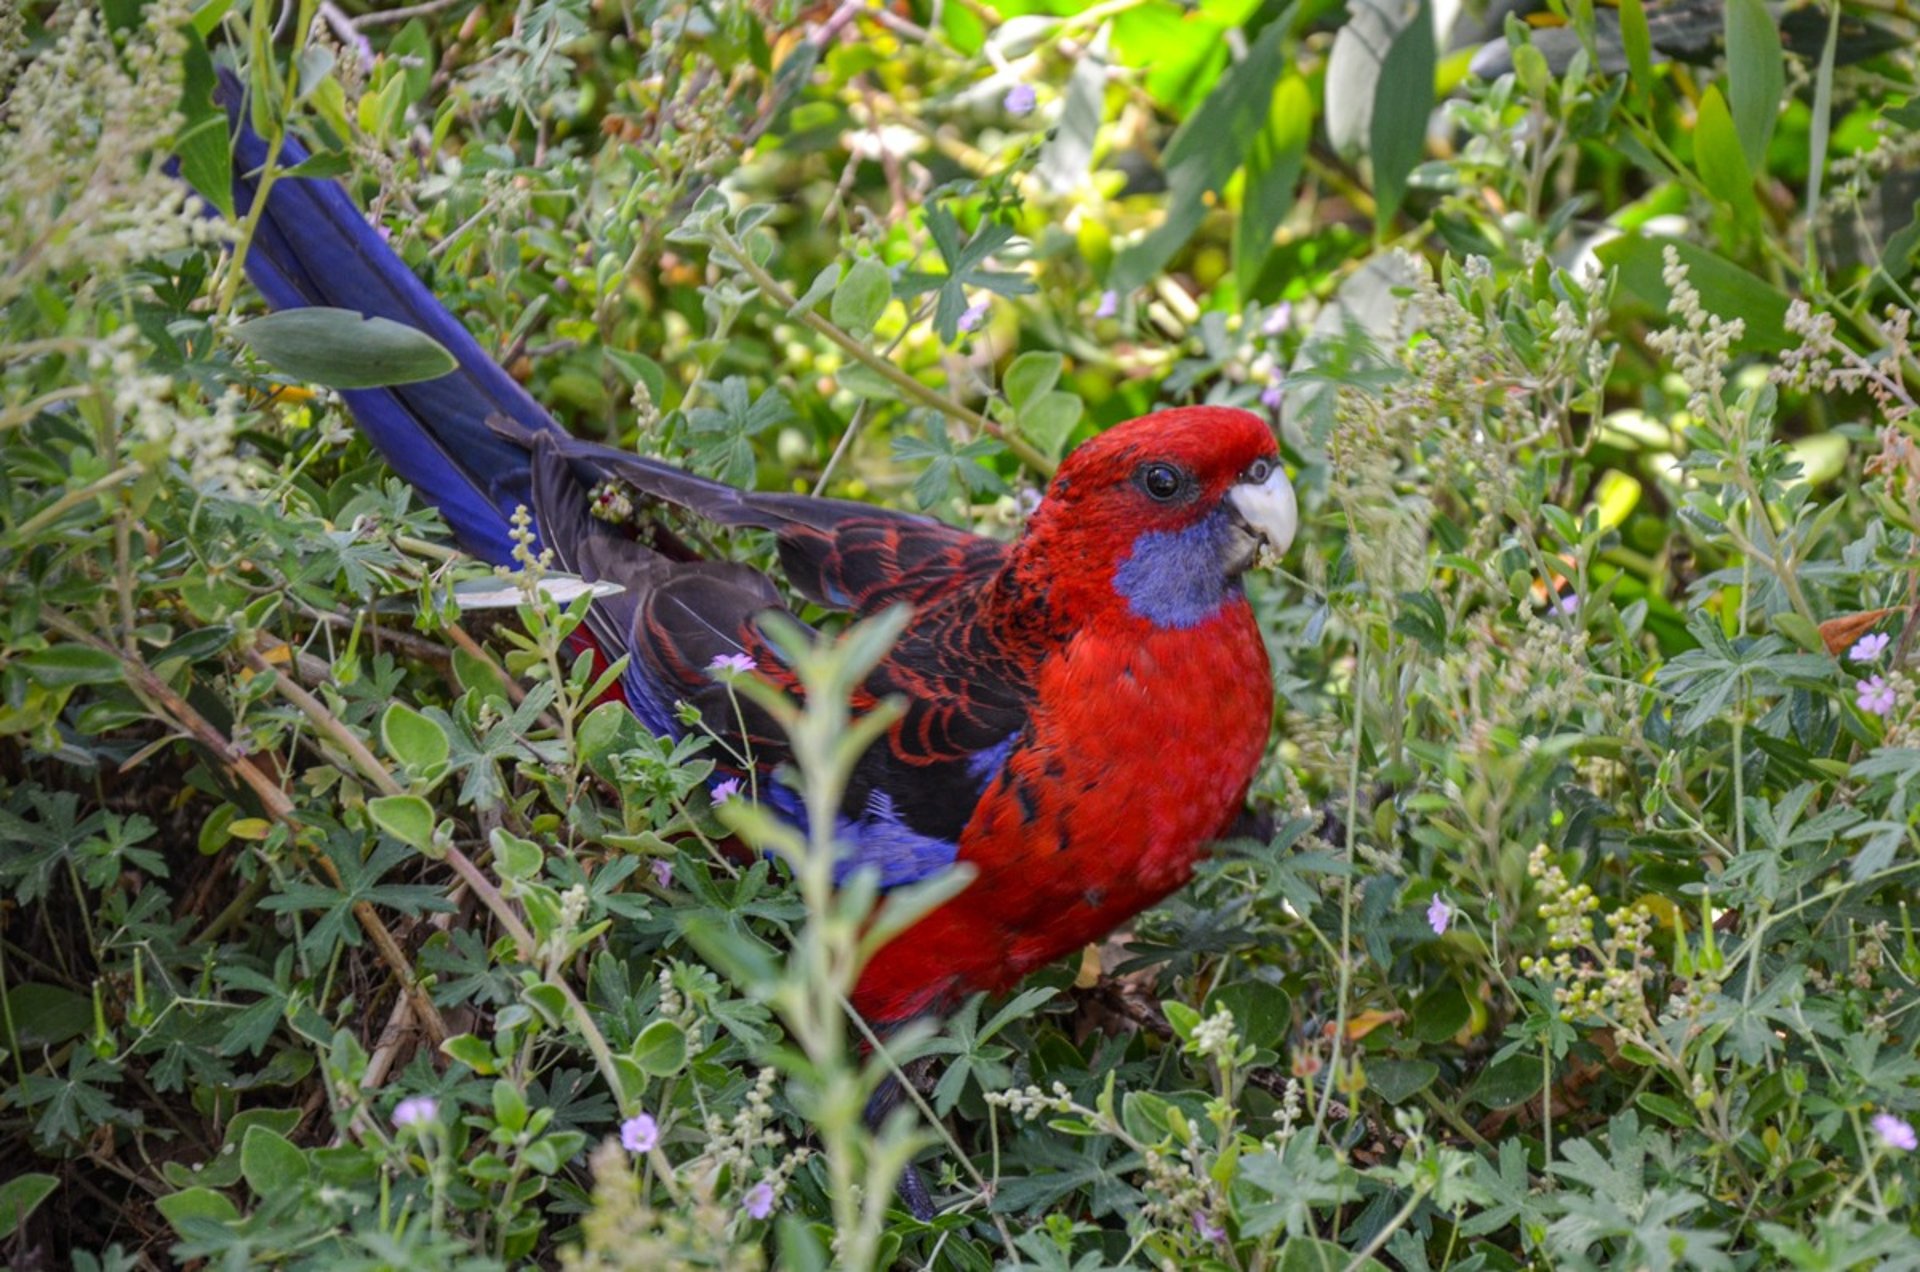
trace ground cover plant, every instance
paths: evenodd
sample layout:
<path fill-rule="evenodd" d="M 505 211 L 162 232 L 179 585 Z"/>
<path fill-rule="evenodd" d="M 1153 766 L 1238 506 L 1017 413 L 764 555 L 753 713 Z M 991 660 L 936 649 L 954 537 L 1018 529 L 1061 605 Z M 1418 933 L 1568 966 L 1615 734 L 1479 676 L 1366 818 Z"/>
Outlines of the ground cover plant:
<path fill-rule="evenodd" d="M 1534 15 L 1326 0 L 757 4 L 114 0 L 0 6 L 0 1246 L 12 1267 L 241 1267 L 1832 1268 L 1920 1266 L 1915 611 L 1920 489 L 1913 326 L 1920 120 L 1913 17 L 1902 4 L 1565 5 Z M 877 897 L 831 887 L 828 844 L 707 793 L 715 745 L 650 738 L 570 652 L 585 607 L 538 567 L 488 576 L 353 431 L 336 391 L 436 371 L 439 349 L 358 324 L 271 320 L 237 268 L 252 221 L 193 203 L 168 164 L 220 191 L 232 161 L 212 86 L 222 65 L 251 86 L 255 127 L 312 149 L 294 172 L 341 179 L 481 343 L 574 431 L 744 484 L 873 500 L 1008 537 L 1073 443 L 1161 404 L 1223 402 L 1269 414 L 1303 499 L 1303 533 L 1279 571 L 1249 583 L 1275 662 L 1274 738 L 1245 835 L 1220 845 L 1193 884 L 1088 956 L 868 1056 L 842 1006 Z M 898 631 L 884 621 L 789 651 L 812 693 L 786 720 L 808 788 L 831 791 L 848 765 L 846 690 Z M 873 1136 L 858 1121 L 867 1092 L 898 1065 L 916 1076 L 918 1112 Z M 897 1205 L 892 1181 L 917 1153 L 943 1211 L 925 1224 Z M 771 545 L 741 534 L 721 550 L 765 565 Z M 886 897 L 882 929 L 927 897 Z"/>

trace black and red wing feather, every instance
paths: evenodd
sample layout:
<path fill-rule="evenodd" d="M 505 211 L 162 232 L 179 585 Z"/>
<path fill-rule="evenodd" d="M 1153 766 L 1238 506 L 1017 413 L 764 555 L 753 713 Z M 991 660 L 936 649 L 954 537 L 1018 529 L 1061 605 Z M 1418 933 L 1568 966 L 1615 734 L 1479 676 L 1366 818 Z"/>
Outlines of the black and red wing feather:
<path fill-rule="evenodd" d="M 790 675 L 758 630 L 758 619 L 769 610 L 791 614 L 769 578 L 739 563 L 693 559 L 677 541 L 664 550 L 591 515 L 587 491 L 608 478 L 721 525 L 767 529 L 775 535 L 783 571 L 802 598 L 864 617 L 901 602 L 914 607 L 914 620 L 863 686 L 864 706 L 897 695 L 905 714 L 857 766 L 846 805 L 855 820 L 870 811 L 937 840 L 955 840 L 1025 722 L 1033 691 L 1028 668 L 995 627 L 987 600 L 1006 560 L 1006 545 L 925 518 L 844 501 L 744 492 L 664 464 L 577 439 L 543 434 L 521 437 L 534 453 L 535 518 L 543 540 L 569 571 L 622 583 L 626 593 L 597 601 L 589 620 L 603 650 L 633 656 L 625 685 L 629 702 L 651 728 L 677 733 L 674 704 L 688 702 L 715 736 L 751 748 L 758 766 L 770 769 L 789 758 L 786 740 L 766 714 L 716 680 L 709 668 L 720 656 L 747 653 L 764 677 L 797 692 Z M 517 433 L 510 421 L 494 422 L 502 433 Z"/>

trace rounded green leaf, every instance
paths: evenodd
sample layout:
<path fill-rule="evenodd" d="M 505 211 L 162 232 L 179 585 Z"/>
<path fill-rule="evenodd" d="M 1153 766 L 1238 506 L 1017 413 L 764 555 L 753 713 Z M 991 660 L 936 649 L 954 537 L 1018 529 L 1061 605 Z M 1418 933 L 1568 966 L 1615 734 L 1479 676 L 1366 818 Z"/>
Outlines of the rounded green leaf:
<path fill-rule="evenodd" d="M 30 1214 L 57 1186 L 56 1177 L 41 1173 L 25 1173 L 0 1184 L 0 1241 L 11 1237 Z"/>
<path fill-rule="evenodd" d="M 433 851 L 436 820 L 432 808 L 425 799 L 414 795 L 377 797 L 368 802 L 368 811 L 376 825 L 382 830 L 403 842 L 424 852 Z"/>
<path fill-rule="evenodd" d="M 1046 393 L 1056 386 L 1064 367 L 1064 358 L 1058 353 L 1047 351 L 1029 351 L 1018 356 L 1009 367 L 1004 377 L 1004 389 L 1008 399 L 1017 407 L 1038 395 Z"/>
<path fill-rule="evenodd" d="M 304 1154 L 288 1140 L 264 1125 L 255 1125 L 247 1131 L 241 1147 L 241 1173 L 254 1193 L 263 1198 L 274 1196 L 299 1186 L 307 1180 L 310 1170 Z"/>
<path fill-rule="evenodd" d="M 1037 448 L 1050 457 L 1057 458 L 1064 450 L 1068 440 L 1081 417 L 1083 405 L 1079 397 L 1063 391 L 1048 391 L 1019 409 L 1018 431 L 1033 442 Z"/>
<path fill-rule="evenodd" d="M 484 1040 L 472 1034 L 462 1034 L 448 1039 L 440 1045 L 443 1053 L 481 1075 L 492 1075 L 498 1067 L 494 1049 Z"/>
<path fill-rule="evenodd" d="M 500 828 L 494 828 L 489 839 L 494 855 L 494 866 L 497 873 L 504 879 L 525 880 L 534 877 L 543 865 L 543 853 L 538 845 Z"/>
<path fill-rule="evenodd" d="M 647 1074 L 658 1077 L 668 1076 L 676 1072 L 685 1064 L 687 1056 L 687 1041 L 685 1033 L 678 1024 L 670 1020 L 661 1019 L 651 1023 L 640 1033 L 630 1052 L 631 1059 Z"/>
<path fill-rule="evenodd" d="M 158 1198 L 154 1204 L 161 1214 L 176 1230 L 184 1235 L 183 1225 L 190 1220 L 202 1219 L 222 1223 L 232 1222 L 239 1218 L 239 1212 L 233 1201 L 223 1193 L 207 1187 L 193 1187 Z"/>
<path fill-rule="evenodd" d="M 1376 1059 L 1366 1062 L 1364 1070 L 1368 1087 L 1389 1104 L 1400 1104 L 1427 1087 L 1439 1076 L 1439 1065 L 1427 1060 Z"/>
<path fill-rule="evenodd" d="M 314 307 L 277 312 L 239 325 L 232 333 L 275 369 L 294 378 L 338 389 L 381 387 L 434 379 L 453 371 L 458 365 L 452 354 L 426 333 L 396 322 L 343 309 Z"/>
<path fill-rule="evenodd" d="M 382 739 L 389 753 L 405 767 L 418 771 L 429 771 L 446 762 L 450 754 L 450 743 L 444 731 L 438 723 L 405 705 L 397 702 L 390 705 L 382 717 L 380 727 Z"/>
<path fill-rule="evenodd" d="M 1283 1051 L 1292 1022 L 1292 1005 L 1289 995 L 1278 986 L 1261 981 L 1243 981 L 1221 987 L 1208 996 L 1202 1014 L 1211 1015 L 1222 1006 L 1232 1013 L 1236 1031 L 1243 1041 L 1255 1047 L 1277 1052 Z"/>

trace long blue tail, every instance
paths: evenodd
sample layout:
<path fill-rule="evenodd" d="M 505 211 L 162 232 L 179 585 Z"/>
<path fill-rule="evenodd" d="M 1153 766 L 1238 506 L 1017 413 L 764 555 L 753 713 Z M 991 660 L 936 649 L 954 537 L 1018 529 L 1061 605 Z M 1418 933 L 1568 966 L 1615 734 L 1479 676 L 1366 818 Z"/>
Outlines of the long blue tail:
<path fill-rule="evenodd" d="M 511 562 L 510 516 L 518 505 L 532 506 L 529 451 L 487 425 L 489 415 L 506 415 L 530 431 L 559 430 L 559 425 L 480 346 L 463 325 L 425 287 L 358 210 L 342 185 L 326 179 L 282 178 L 272 183 L 265 210 L 245 259 L 245 271 L 274 309 L 333 306 L 406 324 L 428 334 L 452 353 L 459 368 L 438 379 L 388 388 L 341 391 L 353 415 L 395 471 L 436 504 L 465 550 L 494 563 Z M 238 80 L 223 74 L 219 96 L 235 123 L 234 190 L 237 208 L 243 215 L 252 209 L 268 146 L 246 121 Z M 290 138 L 283 145 L 278 164 L 291 167 L 307 158 L 306 150 Z"/>

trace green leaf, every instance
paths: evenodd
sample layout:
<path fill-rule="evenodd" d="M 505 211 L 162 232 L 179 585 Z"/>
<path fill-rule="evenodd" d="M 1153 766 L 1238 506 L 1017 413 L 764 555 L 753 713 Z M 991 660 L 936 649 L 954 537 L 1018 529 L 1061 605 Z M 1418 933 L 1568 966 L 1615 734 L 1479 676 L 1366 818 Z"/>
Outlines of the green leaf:
<path fill-rule="evenodd" d="M 38 684 L 48 688 L 65 688 L 88 684 L 116 683 L 123 678 L 123 664 L 115 653 L 81 645 L 58 645 L 28 653 L 12 661 Z"/>
<path fill-rule="evenodd" d="M 1080 398 L 1068 392 L 1054 391 L 1045 393 L 1021 409 L 1017 421 L 1018 431 L 1050 458 L 1059 459 L 1085 408 Z"/>
<path fill-rule="evenodd" d="M 1782 47 L 1778 29 L 1763 0 L 1727 0 L 1725 7 L 1725 34 L 1731 116 L 1749 172 L 1765 170 L 1768 146 L 1786 93 Z"/>
<path fill-rule="evenodd" d="M 981 219 L 971 238 L 961 242 L 959 222 L 944 204 L 934 203 L 924 213 L 927 230 L 947 270 L 944 276 L 913 272 L 903 277 L 900 295 L 909 298 L 931 291 L 936 292 L 935 327 L 942 341 L 950 344 L 958 337 L 961 318 L 969 305 L 969 289 L 979 289 L 1010 297 L 1033 293 L 1035 284 L 1021 274 L 989 267 L 994 254 L 1012 239 L 1015 230 L 1009 223 L 989 216 Z"/>
<path fill-rule="evenodd" d="M 312 307 L 270 314 L 234 327 L 233 334 L 278 371 L 301 380 L 338 389 L 381 387 L 435 379 L 452 371 L 458 366 L 452 354 L 427 334 L 407 325 L 345 309 Z"/>
<path fill-rule="evenodd" d="M 5 1240 L 13 1235 L 41 1202 L 55 1190 L 58 1182 L 54 1176 L 41 1173 L 24 1173 L 0 1184 L 0 1240 Z"/>
<path fill-rule="evenodd" d="M 304 1184 L 309 1176 L 309 1166 L 304 1154 L 287 1139 L 265 1126 L 255 1125 L 248 1130 L 241 1147 L 241 1173 L 256 1196 L 263 1198 L 277 1197 Z"/>
<path fill-rule="evenodd" d="M 1009 401 L 1017 407 L 1037 396 L 1049 392 L 1057 384 L 1064 367 L 1064 357 L 1058 353 L 1047 351 L 1031 351 L 1019 355 L 1008 368 L 1002 385 Z"/>
<path fill-rule="evenodd" d="M 1620 0 L 1619 11 L 1622 43 L 1628 64 L 1629 79 L 1643 99 L 1650 99 L 1652 80 L 1652 48 L 1650 31 L 1643 0 Z"/>
<path fill-rule="evenodd" d="M 1418 12 L 1394 40 L 1380 66 L 1369 129 L 1369 147 L 1376 203 L 1375 224 L 1382 231 L 1391 222 L 1404 197 L 1408 178 L 1423 154 L 1433 100 L 1436 57 L 1432 18 L 1427 0 L 1421 0 Z"/>
<path fill-rule="evenodd" d="M 484 1040 L 472 1034 L 463 1034 L 448 1039 L 441 1044 L 441 1051 L 452 1059 L 465 1065 L 477 1074 L 490 1075 L 497 1070 L 497 1059 L 491 1046 Z"/>
<path fill-rule="evenodd" d="M 1429 1043 L 1441 1042 L 1456 1035 L 1471 1019 L 1471 1007 L 1464 993 L 1456 983 L 1450 980 L 1441 982 L 1419 998 L 1413 1006 L 1410 1032 L 1418 1040 Z"/>
<path fill-rule="evenodd" d="M 446 763 L 450 755 L 450 743 L 444 730 L 436 722 L 402 703 L 394 702 L 382 716 L 380 726 L 381 737 L 388 752 L 406 768 L 426 774 Z"/>
<path fill-rule="evenodd" d="M 180 176 L 230 221 L 236 217 L 232 186 L 230 126 L 226 110 L 213 101 L 213 91 L 218 80 L 201 32 L 186 37 L 182 62 L 184 74 L 181 108 L 183 124 L 172 144 L 180 163 Z M 203 10 L 217 7 L 209 3 Z"/>
<path fill-rule="evenodd" d="M 1623 287 L 1655 311 L 1664 312 L 1671 295 L 1663 279 L 1663 250 L 1671 245 L 1688 269 L 1691 283 L 1700 293 L 1706 309 L 1725 318 L 1740 317 L 1746 325 L 1741 338 L 1732 345 L 1737 353 L 1771 352 L 1793 347 L 1798 341 L 1783 328 L 1789 298 L 1741 267 L 1708 250 L 1680 240 L 1635 234 L 1608 241 L 1595 250 L 1603 264 L 1618 269 Z"/>
<path fill-rule="evenodd" d="M 830 307 L 830 317 L 835 324 L 857 336 L 873 331 L 892 298 L 891 276 L 887 268 L 875 258 L 867 257 L 857 261 L 835 289 Z"/>
<path fill-rule="evenodd" d="M 526 1128 L 529 1115 L 528 1107 L 524 1095 L 512 1082 L 502 1077 L 493 1084 L 491 1095 L 495 1124 L 502 1129 L 516 1135 Z"/>
<path fill-rule="evenodd" d="M 1912 210 L 1912 217 L 1904 227 L 1888 237 L 1878 263 L 1880 269 L 1893 279 L 1903 280 L 1920 244 L 1920 201 L 1915 201 Z"/>
<path fill-rule="evenodd" d="M 1292 1004 L 1289 995 L 1278 986 L 1263 981 L 1249 980 L 1233 983 L 1215 990 L 1206 1001 L 1202 1014 L 1211 1015 L 1217 1008 L 1224 1007 L 1233 1014 L 1236 1030 L 1243 1041 L 1255 1047 L 1282 1053 L 1292 1021 Z"/>
<path fill-rule="evenodd" d="M 1543 1072 L 1539 1057 L 1530 1055 L 1515 1055 L 1490 1067 L 1481 1073 L 1465 1094 L 1466 1099 L 1491 1108 L 1504 1108 L 1523 1103 L 1542 1090 Z"/>
<path fill-rule="evenodd" d="M 837 261 L 822 268 L 804 293 L 799 296 L 787 312 L 789 317 L 797 317 L 813 310 L 821 300 L 833 293 L 841 277 L 841 266 Z"/>
<path fill-rule="evenodd" d="M 1295 189 L 1311 135 L 1315 112 L 1311 93 L 1304 78 L 1289 74 L 1275 87 L 1266 126 L 1254 140 L 1248 159 L 1240 212 L 1235 224 L 1232 251 L 1236 281 L 1243 301 L 1249 298 L 1270 253 L 1273 234 L 1294 204 Z"/>
<path fill-rule="evenodd" d="M 85 1032 L 92 1022 L 92 1003 L 89 996 L 55 985 L 27 981 L 12 987 L 5 997 L 6 1019 L 12 1023 L 13 1035 L 5 1040 L 23 1051 L 55 1048 Z"/>
<path fill-rule="evenodd" d="M 1438 1064 L 1423 1060 L 1379 1059 L 1366 1062 L 1364 1070 L 1369 1088 L 1389 1104 L 1401 1104 L 1430 1085 L 1440 1073 Z"/>
<path fill-rule="evenodd" d="M 206 1187 L 193 1187 L 158 1198 L 154 1204 L 161 1214 L 176 1231 L 185 1236 L 185 1224 L 192 1220 L 207 1220 L 219 1223 L 232 1223 L 240 1218 L 236 1205 L 225 1194 Z"/>
<path fill-rule="evenodd" d="M 664 1077 L 678 1072 L 685 1064 L 687 1057 L 687 1039 L 684 1031 L 675 1021 L 661 1019 L 651 1022 L 638 1036 L 629 1053 L 631 1059 L 649 1076 Z"/>
<path fill-rule="evenodd" d="M 1753 171 L 1744 155 L 1734 122 L 1716 86 L 1709 86 L 1702 95 L 1698 110 L 1694 136 L 1695 167 L 1709 192 L 1728 206 L 1738 224 L 1748 228 L 1758 223 L 1760 211 L 1753 189 Z"/>
<path fill-rule="evenodd" d="M 436 819 L 431 805 L 421 797 L 409 795 L 377 797 L 368 801 L 368 813 L 378 827 L 400 841 L 424 852 L 433 852 Z"/>
<path fill-rule="evenodd" d="M 537 876 L 544 862 L 544 854 L 538 844 L 518 836 L 497 826 L 491 833 L 489 841 L 493 851 L 494 870 L 504 879 L 527 880 Z"/>
<path fill-rule="evenodd" d="M 1836 3 L 1832 8 L 1827 33 L 1816 72 L 1808 144 L 1808 180 L 1805 206 L 1810 209 L 1818 207 L 1827 163 L 1832 121 L 1834 65 L 1840 29 L 1841 7 Z M 1810 252 L 1814 246 L 1810 237 L 1808 246 Z M 1733 20 L 1729 10 L 1728 21 Z"/>

